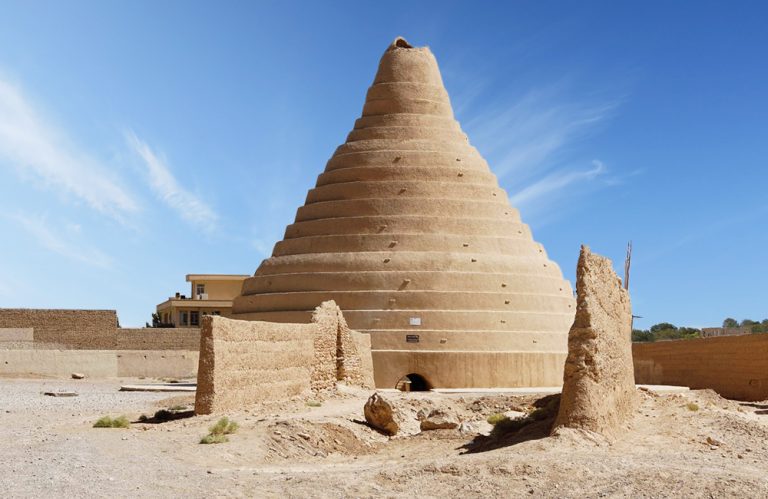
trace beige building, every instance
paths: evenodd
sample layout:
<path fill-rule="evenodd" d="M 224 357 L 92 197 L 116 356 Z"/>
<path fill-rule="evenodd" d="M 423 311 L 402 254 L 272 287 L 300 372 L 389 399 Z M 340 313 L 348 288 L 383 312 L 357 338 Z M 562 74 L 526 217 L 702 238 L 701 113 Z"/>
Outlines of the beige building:
<path fill-rule="evenodd" d="M 220 315 L 226 317 L 231 317 L 233 299 L 240 294 L 243 281 L 250 276 L 245 275 L 211 274 L 190 274 L 186 276 L 186 281 L 190 283 L 190 291 L 189 295 L 178 293 L 156 306 L 156 311 L 162 324 L 171 324 L 177 327 L 198 327 L 203 315 Z"/>

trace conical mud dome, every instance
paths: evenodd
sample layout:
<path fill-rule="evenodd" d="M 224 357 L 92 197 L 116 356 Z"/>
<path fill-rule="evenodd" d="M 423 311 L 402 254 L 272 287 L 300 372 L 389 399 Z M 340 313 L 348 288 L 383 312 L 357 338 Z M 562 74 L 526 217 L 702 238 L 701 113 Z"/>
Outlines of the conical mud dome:
<path fill-rule="evenodd" d="M 392 388 L 403 375 L 418 374 L 434 387 L 548 386 L 560 384 L 574 306 L 570 285 L 531 234 L 479 152 L 471 146 L 455 118 L 434 57 L 428 48 L 414 48 L 399 37 L 384 53 L 360 117 L 343 145 L 339 146 L 282 239 L 245 285 L 233 308 L 236 318 L 285 322 L 309 322 L 313 308 L 331 298 L 340 306 L 351 328 L 371 334 L 377 387 Z"/>

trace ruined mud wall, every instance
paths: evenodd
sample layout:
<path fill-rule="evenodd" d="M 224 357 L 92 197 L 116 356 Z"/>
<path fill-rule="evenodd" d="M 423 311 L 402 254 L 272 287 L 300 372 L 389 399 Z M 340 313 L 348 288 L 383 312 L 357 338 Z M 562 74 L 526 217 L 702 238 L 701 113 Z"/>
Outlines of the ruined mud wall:
<path fill-rule="evenodd" d="M 200 328 L 118 328 L 116 336 L 116 348 L 122 350 L 184 350 L 197 351 L 200 346 Z"/>
<path fill-rule="evenodd" d="M 658 384 L 687 386 L 694 389 L 711 388 L 724 397 L 740 400 L 755 401 L 768 399 L 768 334 L 753 334 L 751 335 L 720 337 L 633 344 L 634 369 L 636 382 L 640 384 Z"/>
<path fill-rule="evenodd" d="M 332 300 L 315 308 L 311 324 L 276 323 L 257 321 L 243 321 L 214 316 L 204 316 L 202 325 L 195 411 L 199 414 L 207 414 L 241 408 L 262 402 L 286 400 L 296 396 L 315 394 L 329 394 L 335 392 L 337 381 L 373 389 L 373 374 L 369 335 L 349 330 L 340 310 Z"/>
<path fill-rule="evenodd" d="M 274 401 L 310 393 L 310 373 L 314 360 L 314 338 L 315 326 L 311 324 L 278 324 L 254 321 L 250 322 L 233 320 L 215 316 L 205 316 L 202 326 L 195 411 L 199 414 L 207 414 L 246 407 L 260 401 Z"/>
<path fill-rule="evenodd" d="M 315 335 L 315 363 L 312 374 L 312 388 L 314 392 L 327 391 L 333 391 L 338 380 L 354 385 L 370 388 L 374 387 L 372 358 L 370 352 L 370 335 L 350 330 L 340 308 L 332 300 L 323 303 L 314 310 L 312 322 L 317 328 Z"/>
<path fill-rule="evenodd" d="M 635 416 L 638 400 L 634 377 L 631 347 L 631 331 L 632 311 L 628 292 L 623 288 L 621 280 L 614 271 L 611 260 L 591 252 L 588 246 L 582 245 L 577 268 L 577 308 L 574 322 L 569 333 L 569 349 L 564 368 L 563 386 L 558 414 L 552 431 L 557 432 L 562 428 L 585 430 L 615 439 L 626 432 Z"/>
<path fill-rule="evenodd" d="M 32 342 L 36 348 L 91 349 L 114 349 L 117 324 L 117 315 L 115 310 L 75 310 L 53 309 L 0 309 L 0 335 L 5 336 L 4 332 L 19 338 L 19 329 L 32 330 Z M 16 330 L 11 332 L 7 330 Z"/>
<path fill-rule="evenodd" d="M 342 352 L 344 361 L 342 375 L 338 378 L 350 384 L 371 389 L 375 387 L 372 355 L 371 348 L 371 338 L 370 334 L 362 333 L 356 331 L 352 331 L 347 328 L 350 341 Z"/>

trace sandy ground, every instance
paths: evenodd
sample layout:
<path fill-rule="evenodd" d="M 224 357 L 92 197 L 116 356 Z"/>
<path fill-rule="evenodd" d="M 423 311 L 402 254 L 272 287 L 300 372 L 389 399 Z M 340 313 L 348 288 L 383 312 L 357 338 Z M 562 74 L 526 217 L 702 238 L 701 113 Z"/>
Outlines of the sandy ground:
<path fill-rule="evenodd" d="M 213 496 L 274 497 L 449 497 L 458 494 L 469 497 L 768 497 L 768 403 L 740 403 L 724 400 L 708 390 L 668 395 L 641 394 L 643 402 L 631 430 L 615 443 L 575 432 L 547 438 L 548 420 L 497 440 L 483 435 L 490 429 L 484 418 L 495 412 L 530 410 L 536 396 L 449 394 L 385 394 L 413 413 L 422 408 L 443 407 L 455 412 L 476 431 L 441 430 L 390 439 L 361 424 L 363 404 L 369 393 L 352 391 L 314 408 L 301 401 L 228 414 L 241 425 L 227 444 L 203 445 L 197 443 L 217 417 L 190 417 L 162 423 L 133 423 L 129 429 L 94 429 L 91 425 L 102 415 L 126 415 L 134 421 L 161 408 L 190 403 L 192 396 L 118 391 L 120 384 L 137 380 L 80 380 L 0 379 L 0 497 L 204 497 Z M 53 398 L 40 393 L 53 390 L 75 390 L 79 397 Z"/>

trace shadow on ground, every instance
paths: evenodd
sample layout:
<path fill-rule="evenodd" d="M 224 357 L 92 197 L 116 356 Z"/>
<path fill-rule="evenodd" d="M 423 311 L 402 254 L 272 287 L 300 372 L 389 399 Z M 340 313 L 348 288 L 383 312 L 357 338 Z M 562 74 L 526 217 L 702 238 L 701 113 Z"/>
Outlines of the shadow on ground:
<path fill-rule="evenodd" d="M 490 435 L 478 435 L 471 441 L 459 448 L 463 450 L 462 454 L 480 453 L 513 446 L 528 441 L 541 439 L 549 436 L 559 409 L 560 393 L 544 397 L 535 401 L 533 405 L 536 409 L 527 416 L 516 420 L 508 420 L 496 424 Z"/>
<path fill-rule="evenodd" d="M 152 417 L 147 417 L 144 415 L 133 423 L 155 424 L 159 424 L 171 421 L 182 419 L 190 418 L 194 416 L 194 410 L 180 410 L 182 411 L 161 409 L 155 413 Z"/>
<path fill-rule="evenodd" d="M 743 407 L 750 407 L 756 409 L 753 414 L 762 415 L 768 415 L 768 404 L 763 403 L 743 402 L 739 402 L 739 405 Z"/>

